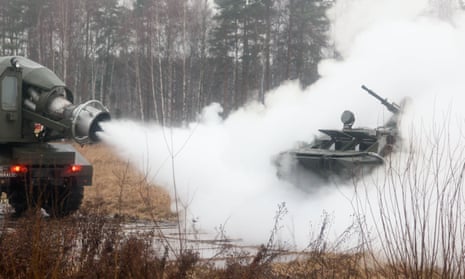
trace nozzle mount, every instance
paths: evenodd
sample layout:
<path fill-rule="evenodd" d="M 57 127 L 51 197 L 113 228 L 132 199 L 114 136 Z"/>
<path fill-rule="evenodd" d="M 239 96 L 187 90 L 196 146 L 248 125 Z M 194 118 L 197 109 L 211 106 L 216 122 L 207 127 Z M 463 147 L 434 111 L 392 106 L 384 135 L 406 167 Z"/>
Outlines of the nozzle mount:
<path fill-rule="evenodd" d="M 99 101 L 95 100 L 91 100 L 79 105 L 73 110 L 71 122 L 72 126 L 71 131 L 73 139 L 80 144 L 86 144 L 92 142 L 97 142 L 100 140 L 96 132 L 102 131 L 100 124 L 102 122 L 109 121 L 111 118 L 110 114 L 106 107 Z"/>

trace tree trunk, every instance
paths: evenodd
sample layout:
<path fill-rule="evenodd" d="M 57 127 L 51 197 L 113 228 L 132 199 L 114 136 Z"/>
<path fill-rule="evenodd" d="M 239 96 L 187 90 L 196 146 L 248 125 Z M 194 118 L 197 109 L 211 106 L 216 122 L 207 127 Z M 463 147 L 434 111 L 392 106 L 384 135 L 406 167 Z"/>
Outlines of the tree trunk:
<path fill-rule="evenodd" d="M 165 92 L 164 83 L 164 79 L 162 61 L 163 63 L 161 49 L 162 49 L 161 44 L 162 35 L 161 34 L 161 26 L 159 10 L 157 7 L 155 14 L 156 16 L 157 35 L 158 58 L 159 74 L 159 85 L 161 112 L 161 122 L 165 127 L 166 123 L 166 120 L 167 116 L 164 92 Z"/>
<path fill-rule="evenodd" d="M 271 86 L 271 72 L 270 59 L 271 29 L 271 8 L 272 2 L 270 1 L 266 1 L 266 19 L 265 46 L 265 61 L 264 82 L 264 91 L 267 92 L 270 90 Z M 261 100 L 263 103 L 264 99 L 264 98 L 263 94 L 262 92 Z"/>
<path fill-rule="evenodd" d="M 139 56 L 139 52 L 137 49 L 135 52 L 135 76 L 136 86 L 135 84 L 136 93 L 139 103 L 139 116 L 141 121 L 145 121 L 144 105 L 141 87 L 140 69 Z"/>
<path fill-rule="evenodd" d="M 291 76 L 290 71 L 292 60 L 291 62 L 292 48 L 292 38 L 293 18 L 293 11 L 294 7 L 293 6 L 294 0 L 290 0 L 289 5 L 288 30 L 287 28 L 287 41 L 286 46 L 287 44 L 286 66 L 285 79 L 290 79 Z"/>
<path fill-rule="evenodd" d="M 181 107 L 182 105 L 181 111 L 181 115 L 180 119 L 185 121 L 187 114 L 187 99 L 186 101 L 187 95 L 187 90 L 186 75 L 187 77 L 186 64 L 187 51 L 186 44 L 186 1 L 182 1 L 183 8 L 182 31 L 183 45 L 182 50 L 183 48 L 182 59 L 182 94 Z"/>

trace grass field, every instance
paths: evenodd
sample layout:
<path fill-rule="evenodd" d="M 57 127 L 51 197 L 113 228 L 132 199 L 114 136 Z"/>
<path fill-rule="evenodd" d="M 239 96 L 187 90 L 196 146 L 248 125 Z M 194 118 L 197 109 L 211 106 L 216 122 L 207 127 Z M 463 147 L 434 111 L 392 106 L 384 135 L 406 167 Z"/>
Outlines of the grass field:
<path fill-rule="evenodd" d="M 462 165 L 452 164 L 453 160 L 443 161 L 434 148 L 429 154 L 428 161 L 423 157 L 425 152 L 408 152 L 407 166 L 391 164 L 385 166 L 386 179 L 373 185 L 365 185 L 371 189 L 375 189 L 381 206 L 369 208 L 377 217 L 379 221 L 374 228 L 363 222 L 366 212 L 362 210 L 354 212 L 360 221 L 354 226 L 360 229 L 352 237 L 359 238 L 359 246 L 349 251 L 333 250 L 327 239 L 316 239 L 314 248 L 311 243 L 309 248 L 302 252 L 298 259 L 284 263 L 280 261 L 280 248 L 271 242 L 264 246 L 255 254 L 244 256 L 243 252 L 231 253 L 227 260 L 226 269 L 218 270 L 209 268 L 187 250 L 180 254 L 178 259 L 193 265 L 188 270 L 198 275 L 189 278 L 460 278 L 464 275 L 465 227 L 462 219 L 463 205 L 462 179 L 465 169 Z M 151 220 L 175 219 L 175 214 L 170 211 L 170 197 L 162 188 L 147 183 L 142 175 L 130 167 L 127 162 L 122 161 L 105 145 L 94 145 L 79 149 L 94 165 L 94 186 L 86 188 L 83 210 L 91 212 L 99 211 L 109 215 L 126 216 Z M 371 242 L 373 235 L 384 240 L 385 245 L 375 248 Z M 365 204 L 365 198 L 360 192 L 357 196 L 357 202 Z M 430 170 L 428 175 L 419 176 L 423 168 Z M 434 195 L 435 191 L 441 193 L 436 199 L 426 198 Z M 412 204 L 405 196 L 415 197 Z M 430 227 L 436 227 L 436 233 L 430 231 Z M 450 171 L 443 174 L 444 168 Z M 403 193 L 400 198 L 396 193 Z M 439 181 L 435 185 L 430 182 Z"/>
<path fill-rule="evenodd" d="M 218 258 L 201 259 L 196 251 L 187 247 L 183 249 L 168 247 L 159 231 L 146 234 L 128 234 L 121 225 L 129 220 L 142 219 L 150 221 L 175 220 L 175 214 L 170 211 L 170 198 L 166 191 L 160 187 L 147 183 L 143 176 L 115 155 L 113 151 L 104 145 L 97 144 L 83 147 L 75 146 L 94 166 L 93 186 L 85 188 L 85 198 L 79 214 L 60 219 L 44 219 L 40 211 L 32 211 L 20 218 L 10 220 L 6 215 L 0 228 L 0 278 L 180 278 L 308 278 L 309 274 L 313 278 L 347 278 L 361 276 L 357 255 L 331 255 L 322 253 L 304 257 L 287 263 L 276 263 L 276 259 L 287 252 L 275 249 L 272 242 L 254 252 L 246 251 L 225 242 L 224 252 Z M 213 265 L 219 261 L 225 262 L 221 267 Z"/>
<path fill-rule="evenodd" d="M 167 219 L 172 217 L 170 210 L 170 198 L 167 192 L 160 187 L 151 184 L 147 182 L 143 175 L 139 173 L 126 162 L 122 161 L 110 148 L 102 144 L 95 144 L 82 147 L 76 146 L 79 152 L 83 154 L 90 162 L 94 166 L 93 186 L 85 188 L 85 193 L 82 210 L 93 211 L 99 211 L 105 214 L 116 216 L 121 216 L 133 218 L 154 220 Z"/>
<path fill-rule="evenodd" d="M 126 162 L 122 161 L 106 145 L 91 145 L 77 148 L 94 166 L 94 186 L 86 187 L 83 205 L 79 213 L 61 219 L 45 218 L 39 210 L 32 211 L 20 218 L 11 218 L 6 214 L 0 221 L 0 279 L 7 278 L 151 278 L 164 279 L 187 278 L 197 279 L 210 278 L 224 279 L 247 278 L 265 279 L 284 278 L 464 278 L 465 232 L 462 219 L 463 205 L 462 178 L 465 171 L 463 165 L 446 168 L 454 170 L 449 176 L 454 179 L 460 173 L 460 180 L 448 179 L 445 184 L 437 183 L 436 187 L 431 187 L 430 178 L 426 176 L 418 177 L 416 153 L 411 153 L 410 164 L 404 169 L 392 165 L 386 166 L 387 179 L 380 185 L 368 185 L 376 190 L 382 206 L 370 208 L 372 212 L 379 210 L 380 225 L 371 228 L 363 223 L 364 211 L 356 212 L 360 223 L 354 223 L 356 230 L 349 236 L 360 240 L 357 246 L 345 250 L 333 249 L 333 244 L 325 238 L 325 230 L 331 218 L 324 219 L 320 232 L 307 248 L 301 251 L 288 251 L 274 240 L 275 231 L 271 232 L 268 242 L 253 250 L 238 247 L 233 243 L 225 241 L 221 253 L 210 259 L 201 258 L 194 247 L 170 245 L 167 236 L 160 230 L 139 233 L 126 231 L 123 225 L 136 219 L 148 220 L 147 223 L 163 220 L 176 221 L 176 214 L 170 211 L 170 197 L 163 188 L 150 184 Z M 389 196 L 390 192 L 411 194 L 415 203 Z M 438 190 L 441 195 L 439 200 L 433 200 L 421 193 Z M 377 237 L 384 240 L 380 248 L 372 245 L 372 239 Z M 444 169 L 444 165 L 439 164 L 427 169 L 432 173 Z M 432 236 L 426 224 L 433 224 L 436 230 Z M 356 197 L 358 202 L 364 203 L 366 198 L 362 194 Z M 398 211 L 388 211 L 386 205 L 395 207 Z M 180 243 L 184 241 L 181 233 L 178 239 L 173 240 Z"/>

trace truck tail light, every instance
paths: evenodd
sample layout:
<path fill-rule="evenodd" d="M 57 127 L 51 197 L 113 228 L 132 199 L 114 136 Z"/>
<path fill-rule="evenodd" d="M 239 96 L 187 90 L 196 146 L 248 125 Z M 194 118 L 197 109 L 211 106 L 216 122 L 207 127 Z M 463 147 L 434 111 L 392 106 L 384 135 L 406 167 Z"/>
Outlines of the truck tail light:
<path fill-rule="evenodd" d="M 14 165 L 10 167 L 10 172 L 13 173 L 17 174 L 26 173 L 28 172 L 28 168 L 26 166 L 20 165 Z"/>
<path fill-rule="evenodd" d="M 69 172 L 74 173 L 78 173 L 82 170 L 82 166 L 80 165 L 71 165 L 69 168 Z"/>

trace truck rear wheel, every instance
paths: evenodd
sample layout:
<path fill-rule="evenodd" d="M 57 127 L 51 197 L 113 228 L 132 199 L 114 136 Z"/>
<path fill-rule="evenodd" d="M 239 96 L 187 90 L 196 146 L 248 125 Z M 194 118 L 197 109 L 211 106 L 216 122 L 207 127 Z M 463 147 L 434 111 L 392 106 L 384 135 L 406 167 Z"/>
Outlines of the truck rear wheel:
<path fill-rule="evenodd" d="M 55 217 L 63 217 L 69 215 L 73 213 L 79 209 L 83 199 L 84 195 L 84 188 L 82 185 L 78 185 L 74 180 L 70 183 L 65 185 L 55 186 L 50 186 L 48 196 L 43 206 L 46 211 L 50 216 Z"/>
<path fill-rule="evenodd" d="M 46 191 L 42 188 L 35 186 L 18 185 L 14 185 L 7 190 L 7 194 L 9 203 L 15 211 L 15 216 L 20 216 L 24 214 L 27 210 L 35 208 L 42 206 L 44 197 L 46 196 Z"/>
<path fill-rule="evenodd" d="M 63 217 L 73 213 L 79 209 L 83 199 L 84 189 L 83 185 L 78 185 L 74 179 L 65 185 L 50 185 L 43 187 L 37 185 L 33 185 L 28 187 L 21 186 L 13 187 L 7 191 L 8 201 L 15 211 L 15 216 L 20 216 L 30 209 L 41 207 L 52 217 Z"/>
<path fill-rule="evenodd" d="M 28 199 L 26 193 L 25 189 L 22 187 L 18 187 L 13 190 L 8 191 L 7 195 L 8 197 L 8 201 L 11 206 L 15 211 L 15 215 L 17 216 L 21 216 L 29 207 Z"/>

